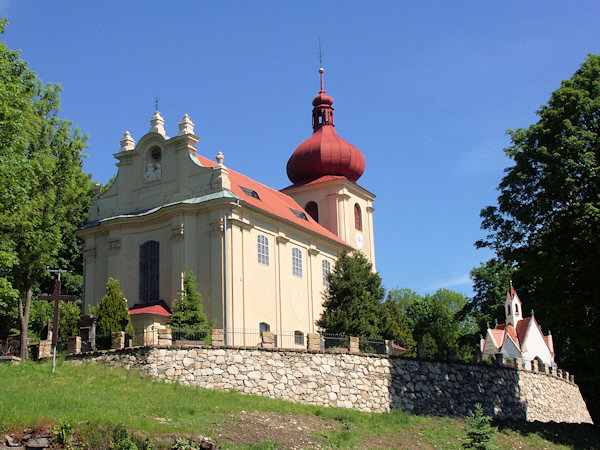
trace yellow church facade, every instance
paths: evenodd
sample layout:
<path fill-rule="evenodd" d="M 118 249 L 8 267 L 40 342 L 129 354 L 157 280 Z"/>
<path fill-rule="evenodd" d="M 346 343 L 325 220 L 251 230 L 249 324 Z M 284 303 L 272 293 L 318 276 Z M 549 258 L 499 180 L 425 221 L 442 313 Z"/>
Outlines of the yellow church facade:
<path fill-rule="evenodd" d="M 116 154 L 118 173 L 111 187 L 104 193 L 97 192 L 92 200 L 86 225 L 77 233 L 84 242 L 84 310 L 98 303 L 104 294 L 108 278 L 117 278 L 130 306 L 143 313 L 135 318 L 148 324 L 162 322 L 182 286 L 183 271 L 191 271 L 197 280 L 205 311 L 216 327 L 228 330 L 254 330 L 296 333 L 297 338 L 316 331 L 315 323 L 321 316 L 324 291 L 327 287 L 327 273 L 333 269 L 338 254 L 343 250 L 361 249 L 374 265 L 373 218 L 373 194 L 355 183 L 364 169 L 364 158 L 358 150 L 338 137 L 333 128 L 333 101 L 322 89 L 313 102 L 313 135 L 296 149 L 287 166 L 292 185 L 279 192 L 226 167 L 222 153 L 213 161 L 199 154 L 193 123 L 186 114 L 179 124 L 178 135 L 171 137 L 166 136 L 163 119 L 157 111 L 151 119 L 149 132 L 136 143 L 127 131 L 122 139 L 120 151 Z M 231 332 L 228 344 L 255 345 L 249 334 Z"/>

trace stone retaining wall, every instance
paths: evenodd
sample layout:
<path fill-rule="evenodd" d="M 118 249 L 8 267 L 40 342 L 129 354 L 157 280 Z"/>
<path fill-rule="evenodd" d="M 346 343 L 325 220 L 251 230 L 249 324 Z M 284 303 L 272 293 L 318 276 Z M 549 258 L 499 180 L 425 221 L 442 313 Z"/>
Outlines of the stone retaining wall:
<path fill-rule="evenodd" d="M 328 353 L 247 348 L 142 348 L 115 350 L 69 356 L 69 360 L 79 364 L 90 361 L 96 361 L 137 370 L 155 379 L 173 381 L 192 386 L 225 390 L 237 390 L 247 393 L 318 405 L 358 409 L 364 411 L 385 412 L 396 407 L 414 414 L 465 416 L 473 412 L 476 403 L 481 403 L 485 413 L 498 418 L 529 421 L 592 422 L 577 385 L 565 379 L 549 374 L 493 366 L 415 360 L 377 355 Z"/>

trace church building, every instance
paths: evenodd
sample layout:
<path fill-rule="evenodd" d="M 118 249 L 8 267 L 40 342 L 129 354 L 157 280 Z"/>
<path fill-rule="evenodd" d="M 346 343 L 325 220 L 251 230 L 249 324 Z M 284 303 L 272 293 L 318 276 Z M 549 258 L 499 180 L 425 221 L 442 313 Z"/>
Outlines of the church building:
<path fill-rule="evenodd" d="M 166 323 L 171 305 L 182 286 L 182 274 L 188 269 L 196 277 L 207 315 L 220 328 L 295 333 L 297 345 L 303 344 L 305 334 L 315 332 L 315 323 L 322 314 L 322 294 L 327 285 L 327 276 L 342 249 L 359 249 L 375 265 L 373 233 L 373 194 L 356 183 L 365 168 L 365 158 L 359 150 L 338 136 L 335 130 L 333 100 L 323 89 L 323 72 L 321 68 L 321 89 L 313 101 L 312 135 L 293 152 L 287 164 L 287 173 L 292 184 L 279 192 L 227 167 L 220 151 L 214 162 L 195 147 L 199 139 L 194 133 L 194 125 L 187 114 L 182 117 L 176 137 L 167 137 L 161 114 L 157 110 L 150 121 L 151 129 L 136 143 L 128 131 L 122 139 L 120 151 L 116 154 L 118 173 L 111 187 L 104 193 L 97 192 L 92 200 L 86 225 L 77 233 L 84 242 L 84 310 L 98 303 L 103 296 L 108 278 L 117 278 L 129 304 L 134 328 Z M 248 335 L 231 334 L 228 344 L 256 345 Z"/>
<path fill-rule="evenodd" d="M 525 368 L 531 369 L 531 362 L 535 360 L 548 366 L 555 366 L 553 341 L 551 333 L 544 335 L 540 326 L 537 322 L 532 311 L 530 317 L 523 318 L 522 304 L 511 282 L 505 303 L 506 324 L 496 324 L 494 329 L 488 327 L 485 339 L 481 339 L 480 348 L 484 359 L 491 359 L 496 353 L 500 353 L 507 358 L 521 358 Z"/>

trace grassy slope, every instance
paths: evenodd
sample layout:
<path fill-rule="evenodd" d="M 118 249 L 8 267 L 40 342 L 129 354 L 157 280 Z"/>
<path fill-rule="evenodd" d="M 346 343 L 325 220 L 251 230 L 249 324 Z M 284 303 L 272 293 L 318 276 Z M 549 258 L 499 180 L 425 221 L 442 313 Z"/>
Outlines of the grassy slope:
<path fill-rule="evenodd" d="M 59 362 L 56 373 L 52 376 L 49 363 L 27 363 L 16 366 L 0 365 L 0 431 L 7 431 L 24 425 L 31 426 L 42 421 L 57 424 L 62 421 L 77 423 L 88 422 L 106 429 L 120 423 L 149 435 L 208 435 L 222 444 L 233 443 L 252 443 L 240 441 L 239 436 L 227 436 L 228 424 L 234 424 L 242 411 L 259 411 L 270 412 L 272 416 L 298 417 L 315 416 L 334 425 L 325 431 L 313 432 L 309 438 L 326 446 L 427 447 L 460 448 L 464 435 L 465 421 L 460 419 L 419 417 L 396 412 L 389 414 L 370 414 L 347 410 L 294 404 L 289 402 L 227 392 L 191 388 L 181 385 L 149 381 L 132 372 L 97 365 L 77 366 Z M 590 426 L 527 424 L 501 422 L 495 438 L 496 445 L 501 448 L 529 447 L 538 448 L 564 448 L 560 444 L 585 448 L 597 447 L 599 438 L 598 429 Z"/>

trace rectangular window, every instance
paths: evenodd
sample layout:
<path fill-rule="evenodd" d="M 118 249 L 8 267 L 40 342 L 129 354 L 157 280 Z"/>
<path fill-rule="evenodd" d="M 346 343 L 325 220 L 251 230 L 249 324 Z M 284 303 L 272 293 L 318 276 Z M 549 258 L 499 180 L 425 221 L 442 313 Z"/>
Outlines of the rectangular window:
<path fill-rule="evenodd" d="M 304 334 L 300 331 L 295 331 L 294 335 L 295 339 L 295 345 L 300 346 L 304 346 Z"/>
<path fill-rule="evenodd" d="M 269 266 L 269 242 L 267 237 L 263 235 L 258 235 L 257 241 L 258 253 L 258 263 Z"/>
<path fill-rule="evenodd" d="M 156 241 L 148 241 L 139 246 L 139 302 L 144 303 L 159 301 L 159 243 Z"/>
<path fill-rule="evenodd" d="M 302 254 L 301 250 L 297 248 L 293 248 L 292 251 L 292 269 L 293 275 L 301 278 L 303 275 L 302 270 L 303 272 Z"/>
<path fill-rule="evenodd" d="M 322 269 L 323 285 L 327 287 L 329 286 L 328 275 L 331 271 L 331 264 L 329 260 L 323 260 L 322 263 Z"/>

